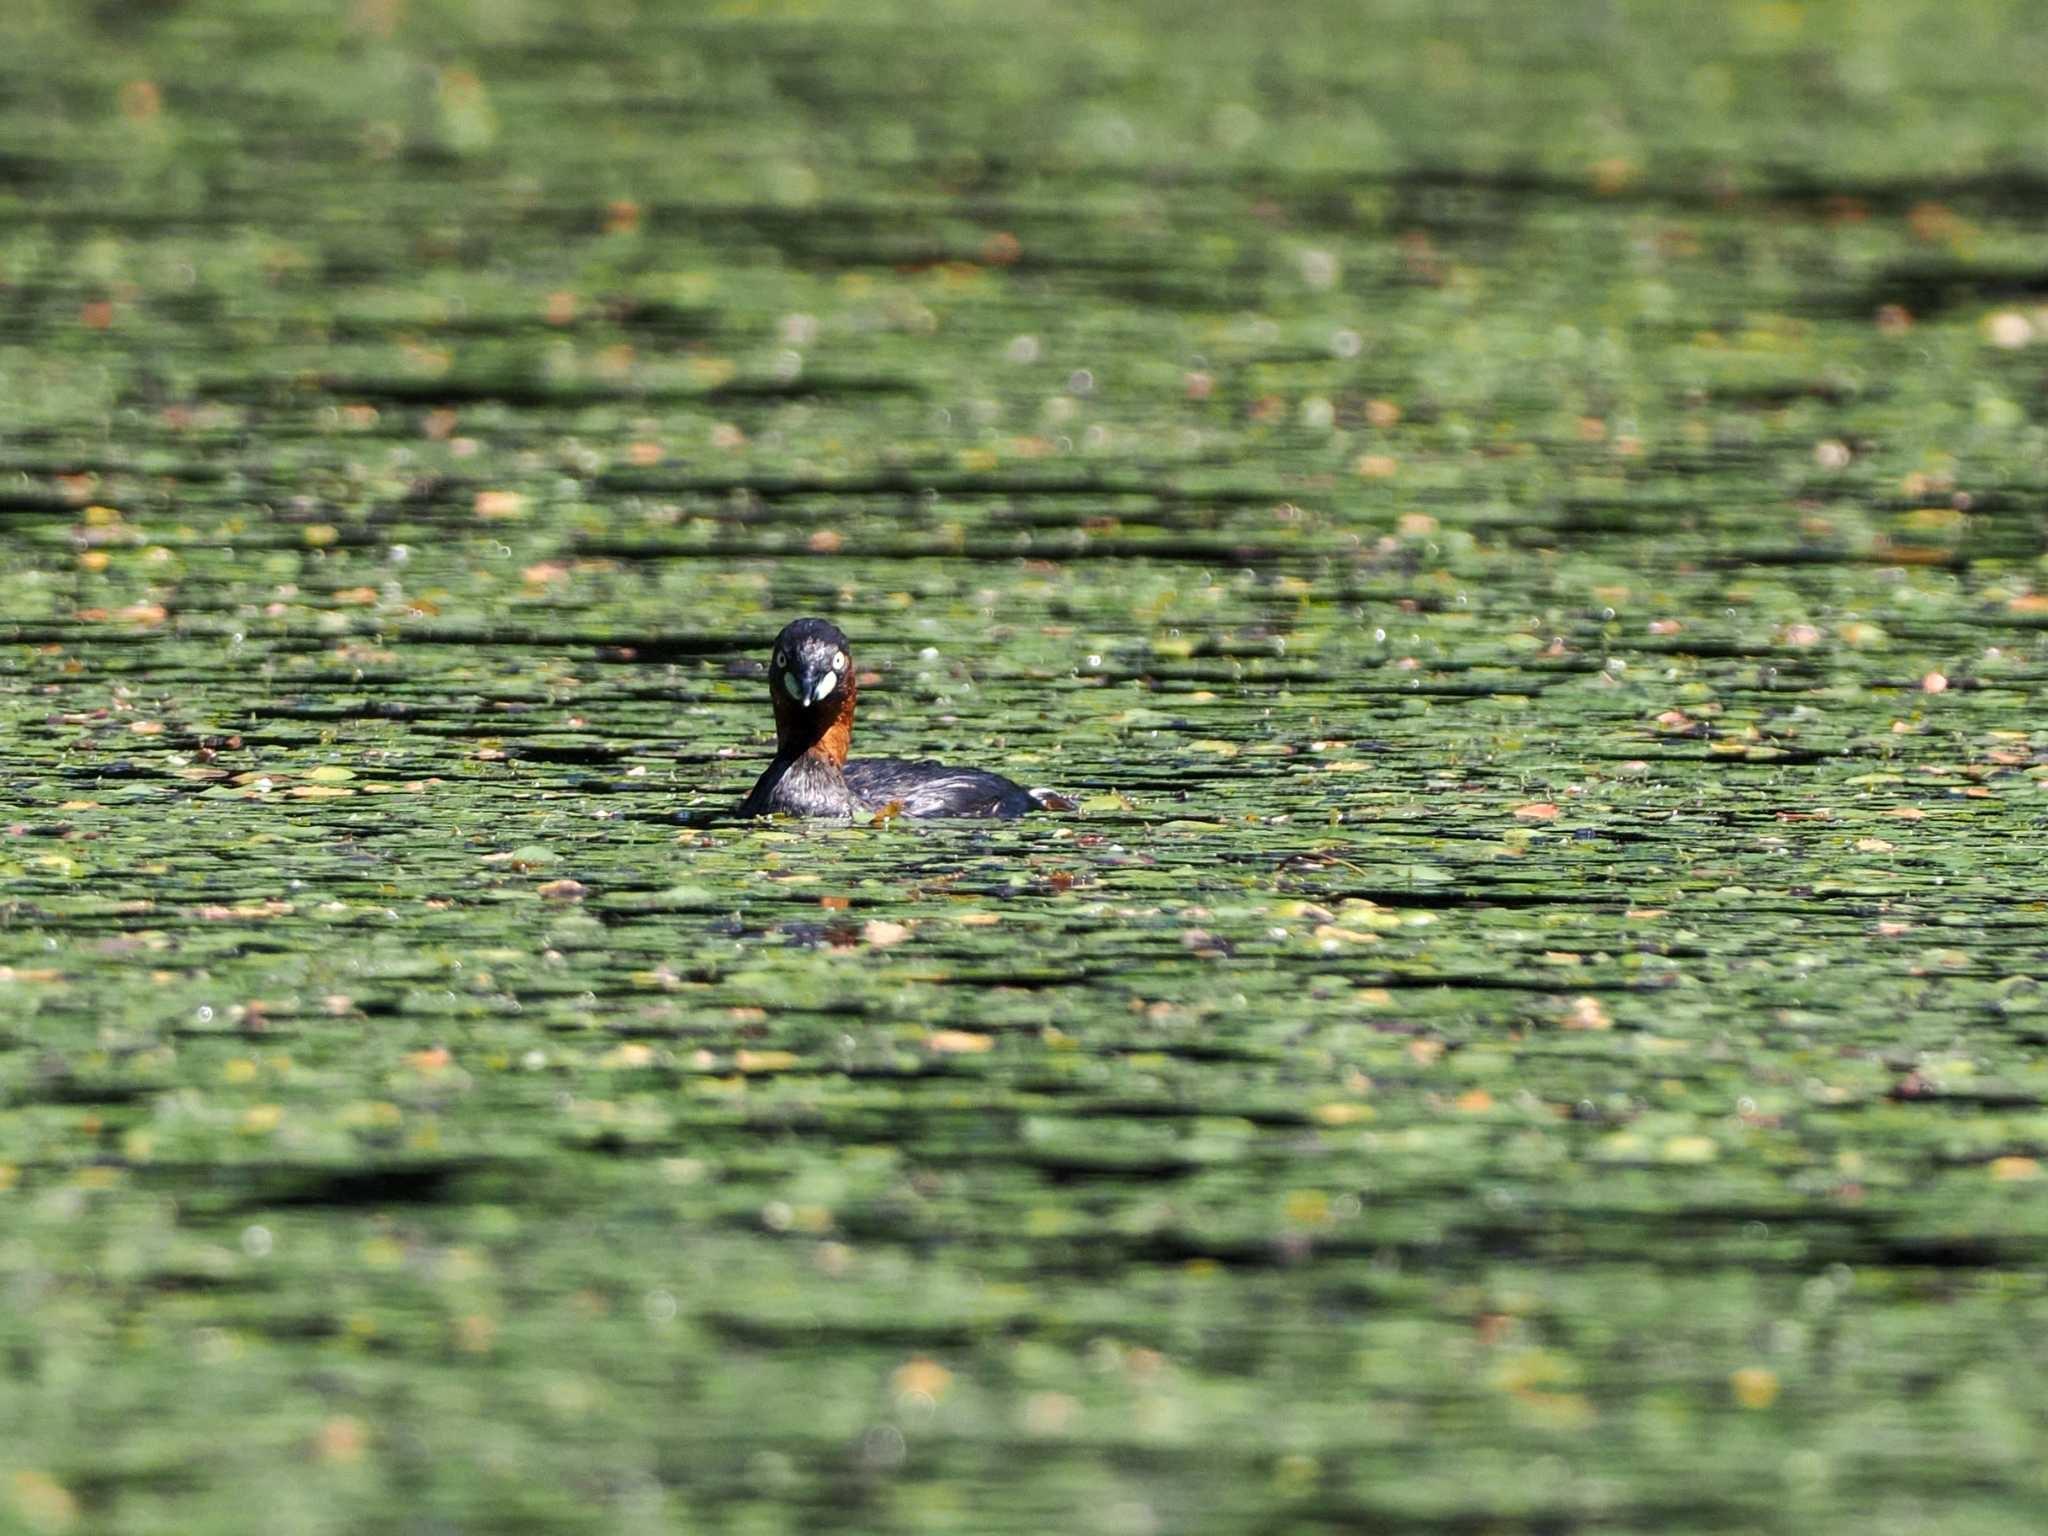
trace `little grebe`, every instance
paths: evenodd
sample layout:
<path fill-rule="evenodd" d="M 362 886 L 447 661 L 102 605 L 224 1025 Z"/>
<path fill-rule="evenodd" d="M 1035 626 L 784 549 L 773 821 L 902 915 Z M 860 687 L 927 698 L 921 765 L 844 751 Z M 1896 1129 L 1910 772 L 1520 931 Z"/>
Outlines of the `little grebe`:
<path fill-rule="evenodd" d="M 777 755 L 739 808 L 742 815 L 787 814 L 810 817 L 848 818 L 896 807 L 907 816 L 1015 817 L 1039 808 L 1072 809 L 1072 803 L 1046 790 L 1030 790 L 992 772 L 896 759 L 847 760 L 857 687 L 847 639 L 833 624 L 807 617 L 788 624 L 775 641 L 769 676 L 777 729 Z"/>

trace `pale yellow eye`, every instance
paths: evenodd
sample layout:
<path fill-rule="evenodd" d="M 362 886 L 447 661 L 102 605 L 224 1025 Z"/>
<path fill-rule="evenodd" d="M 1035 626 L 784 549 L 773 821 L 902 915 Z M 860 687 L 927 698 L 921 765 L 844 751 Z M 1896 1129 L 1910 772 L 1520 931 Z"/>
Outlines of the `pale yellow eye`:
<path fill-rule="evenodd" d="M 847 666 L 848 658 L 844 652 L 834 654 L 831 665 L 834 672 L 843 672 Z"/>

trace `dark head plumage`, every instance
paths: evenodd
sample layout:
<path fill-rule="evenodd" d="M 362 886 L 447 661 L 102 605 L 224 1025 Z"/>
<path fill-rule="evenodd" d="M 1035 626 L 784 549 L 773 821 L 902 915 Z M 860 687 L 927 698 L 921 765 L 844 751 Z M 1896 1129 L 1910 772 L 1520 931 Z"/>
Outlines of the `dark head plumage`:
<path fill-rule="evenodd" d="M 826 620 L 803 617 L 785 626 L 776 639 L 770 661 L 771 689 L 776 693 L 778 708 L 788 703 L 806 711 L 824 705 L 844 690 L 851 677 L 850 647 L 843 633 Z"/>

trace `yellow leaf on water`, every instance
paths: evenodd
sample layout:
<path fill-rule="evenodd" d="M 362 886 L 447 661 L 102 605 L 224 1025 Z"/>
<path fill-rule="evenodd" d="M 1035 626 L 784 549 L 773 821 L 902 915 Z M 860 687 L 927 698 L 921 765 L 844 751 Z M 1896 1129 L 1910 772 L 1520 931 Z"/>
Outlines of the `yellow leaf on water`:
<path fill-rule="evenodd" d="M 1283 1200 L 1283 1212 L 1287 1223 L 1298 1226 L 1317 1226 L 1327 1224 L 1330 1219 L 1330 1203 L 1328 1195 L 1324 1191 L 1312 1189 L 1289 1191 Z"/>
<path fill-rule="evenodd" d="M 949 1370 L 926 1357 L 914 1356 L 898 1367 L 892 1375 L 891 1383 L 897 1394 L 917 1393 L 934 1400 L 944 1396 L 953 1378 Z"/>
<path fill-rule="evenodd" d="M 1703 1135 L 1676 1135 L 1665 1141 L 1660 1151 L 1661 1160 L 1669 1163 L 1698 1164 L 1713 1161 L 1718 1154 L 1718 1147 L 1712 1139 Z"/>
<path fill-rule="evenodd" d="M 1317 926 L 1313 931 L 1314 938 L 1327 944 L 1341 943 L 1362 945 L 1379 943 L 1381 937 L 1377 934 L 1325 923 Z"/>
<path fill-rule="evenodd" d="M 1312 1117 L 1323 1124 L 1331 1126 L 1343 1126 L 1374 1117 L 1377 1111 L 1370 1105 L 1345 1102 L 1334 1102 L 1320 1105 L 1311 1110 Z"/>
<path fill-rule="evenodd" d="M 1730 1378 L 1731 1391 L 1738 1405 L 1746 1410 L 1759 1410 L 1771 1407 L 1780 1393 L 1780 1382 L 1775 1373 L 1763 1367 L 1743 1367 L 1732 1372 Z"/>
<path fill-rule="evenodd" d="M 12 1480 L 10 1504 L 28 1530 L 39 1532 L 65 1532 L 76 1526 L 80 1512 L 76 1498 L 63 1486 L 38 1470 L 16 1471 Z"/>
<path fill-rule="evenodd" d="M 927 1047 L 936 1053 L 982 1053 L 993 1049 L 994 1037 L 987 1034 L 958 1030 L 944 1029 L 932 1032 L 926 1039 Z"/>

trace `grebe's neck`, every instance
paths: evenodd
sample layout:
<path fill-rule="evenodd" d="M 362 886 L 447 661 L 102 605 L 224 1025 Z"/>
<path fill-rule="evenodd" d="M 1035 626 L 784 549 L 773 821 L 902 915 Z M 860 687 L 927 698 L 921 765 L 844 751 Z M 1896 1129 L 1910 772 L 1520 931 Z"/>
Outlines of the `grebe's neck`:
<path fill-rule="evenodd" d="M 779 688 L 774 691 L 778 759 L 805 755 L 821 757 L 838 767 L 844 766 L 849 752 L 855 705 L 856 685 L 850 670 L 837 697 L 815 706 L 802 705 Z"/>

